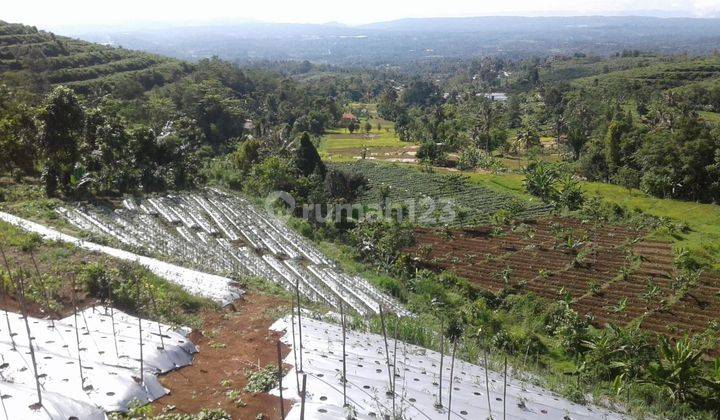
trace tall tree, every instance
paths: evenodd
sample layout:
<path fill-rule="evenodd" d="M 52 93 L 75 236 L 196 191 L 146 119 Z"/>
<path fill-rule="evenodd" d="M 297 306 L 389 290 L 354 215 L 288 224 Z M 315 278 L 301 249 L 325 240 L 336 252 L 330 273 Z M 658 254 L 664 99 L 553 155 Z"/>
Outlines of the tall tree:
<path fill-rule="evenodd" d="M 306 132 L 300 136 L 300 143 L 296 153 L 295 161 L 298 168 L 303 176 L 308 176 L 316 172 L 324 179 L 325 173 L 325 167 L 315 147 L 310 138 L 309 134 Z"/>
<path fill-rule="evenodd" d="M 42 131 L 41 138 L 42 152 L 46 160 L 43 172 L 43 176 L 47 195 L 55 195 L 58 185 L 67 190 L 73 169 L 78 157 L 78 141 L 81 137 L 84 124 L 84 111 L 75 93 L 68 88 L 59 85 L 47 96 L 40 111 L 39 118 L 42 124 Z"/>

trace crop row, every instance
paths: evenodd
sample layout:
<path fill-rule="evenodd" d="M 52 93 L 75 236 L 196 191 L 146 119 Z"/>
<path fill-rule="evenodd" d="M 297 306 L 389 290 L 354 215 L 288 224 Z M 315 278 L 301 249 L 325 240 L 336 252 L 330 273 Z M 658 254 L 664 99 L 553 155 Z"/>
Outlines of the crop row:
<path fill-rule="evenodd" d="M 539 220 L 535 223 L 501 230 L 489 227 L 449 231 L 442 229 L 418 228 L 415 232 L 416 243 L 406 251 L 422 266 L 436 270 L 449 270 L 494 293 L 507 289 L 532 293 L 551 300 L 570 297 L 573 306 L 579 313 L 591 315 L 597 325 L 615 324 L 624 325 L 637 320 L 648 331 L 676 336 L 703 331 L 720 323 L 720 276 L 704 272 L 697 281 L 675 268 L 672 248 L 669 243 L 641 238 L 644 234 L 621 226 L 607 226 L 566 218 L 562 219 Z"/>
<path fill-rule="evenodd" d="M 389 311 L 402 312 L 402 308 L 394 301 L 376 290 L 364 279 L 343 273 L 312 245 L 272 216 L 257 209 L 244 199 L 213 190 L 207 190 L 201 193 L 162 196 L 138 201 L 126 198 L 121 209 L 113 210 L 96 207 L 61 210 L 62 216 L 76 227 L 99 236 L 109 237 L 139 253 L 172 259 L 176 263 L 230 277 L 250 276 L 263 278 L 274 282 L 292 292 L 297 288 L 309 300 L 323 303 L 335 308 L 342 302 L 355 311 L 363 315 L 378 313 L 382 304 Z"/>
<path fill-rule="evenodd" d="M 429 225 L 435 224 L 434 215 L 448 211 L 447 203 L 456 215 L 450 223 L 454 225 L 475 223 L 489 220 L 492 215 L 503 209 L 517 208 L 522 217 L 534 217 L 549 213 L 549 207 L 539 203 L 523 203 L 511 196 L 496 192 L 471 183 L 462 176 L 419 173 L 416 169 L 396 165 L 380 164 L 361 161 L 349 164 L 337 165 L 341 169 L 354 171 L 360 173 L 368 179 L 368 187 L 360 197 L 360 202 L 367 204 L 377 204 L 386 199 L 390 201 L 390 205 L 406 205 L 410 202 L 417 206 L 415 210 L 419 215 L 426 214 L 428 220 L 420 224 Z"/>

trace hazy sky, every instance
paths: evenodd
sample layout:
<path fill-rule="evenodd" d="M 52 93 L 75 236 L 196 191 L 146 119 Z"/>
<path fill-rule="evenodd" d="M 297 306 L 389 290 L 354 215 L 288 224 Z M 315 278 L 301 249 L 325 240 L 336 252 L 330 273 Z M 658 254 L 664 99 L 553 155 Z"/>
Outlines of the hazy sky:
<path fill-rule="evenodd" d="M 273 22 L 318 23 L 335 21 L 350 24 L 365 23 L 409 17 L 475 16 L 504 14 L 521 15 L 554 15 L 605 13 L 644 10 L 660 10 L 677 12 L 684 15 L 702 17 L 720 12 L 720 0 L 541 0 L 508 0 L 504 1 L 468 0 L 369 0 L 344 2 L 340 0 L 147 0 L 56 0 L 44 1 L 22 0 L 2 0 L 0 11 L 0 20 L 29 24 L 47 28 L 82 25 L 129 24 L 145 22 L 198 22 L 218 20 L 248 19 Z"/>

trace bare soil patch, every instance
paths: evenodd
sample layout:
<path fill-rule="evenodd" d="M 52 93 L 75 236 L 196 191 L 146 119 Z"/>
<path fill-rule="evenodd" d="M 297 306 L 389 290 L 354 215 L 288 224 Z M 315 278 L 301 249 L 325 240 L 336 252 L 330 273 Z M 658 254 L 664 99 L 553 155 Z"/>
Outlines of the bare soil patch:
<path fill-rule="evenodd" d="M 702 275 L 699 284 L 689 286 L 687 293 L 678 298 L 679 291 L 671 285 L 680 272 L 673 266 L 674 255 L 671 243 L 644 238 L 645 232 L 622 227 L 582 222 L 571 218 L 557 218 L 530 222 L 523 228 L 494 228 L 489 226 L 464 230 L 416 229 L 414 246 L 406 250 L 421 266 L 437 271 L 448 270 L 469 280 L 479 288 L 495 293 L 508 289 L 521 293 L 531 292 L 549 300 L 557 300 L 569 294 L 573 306 L 578 313 L 592 315 L 595 324 L 600 327 L 608 324 L 625 325 L 637 319 L 646 330 L 676 337 L 699 332 L 720 323 L 720 277 L 715 273 L 707 272 Z"/>
<path fill-rule="evenodd" d="M 203 327 L 191 333 L 190 338 L 199 348 L 192 365 L 173 372 L 160 378 L 161 383 L 170 390 L 170 394 L 153 403 L 156 414 L 168 410 L 184 413 L 196 413 L 204 408 L 221 408 L 230 413 L 233 419 L 255 419 L 261 413 L 264 419 L 280 419 L 280 399 L 265 393 L 253 394 L 242 391 L 247 383 L 247 373 L 255 371 L 270 364 L 277 365 L 277 355 L 276 344 L 282 334 L 269 331 L 269 327 L 290 304 L 280 298 L 255 294 L 250 294 L 235 304 L 235 310 L 203 312 Z M 243 404 L 227 396 L 234 390 Z M 293 404 L 289 401 L 285 401 L 286 413 Z M 290 350 L 283 345 L 282 350 L 283 358 Z"/>

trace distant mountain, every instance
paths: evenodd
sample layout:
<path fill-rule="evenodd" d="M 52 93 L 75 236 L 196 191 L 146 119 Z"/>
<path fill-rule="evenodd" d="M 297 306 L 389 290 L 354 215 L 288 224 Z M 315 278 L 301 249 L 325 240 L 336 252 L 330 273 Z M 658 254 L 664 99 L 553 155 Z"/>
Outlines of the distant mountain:
<path fill-rule="evenodd" d="M 371 66 L 410 63 L 416 60 L 475 57 L 492 55 L 514 58 L 543 55 L 586 53 L 606 56 L 627 49 L 638 49 L 651 52 L 703 54 L 716 50 L 720 44 L 720 19 L 666 18 L 635 16 L 593 16 L 537 17 L 495 16 L 489 17 L 404 19 L 357 26 L 348 26 L 335 23 L 325 24 L 284 24 L 252 22 L 196 25 L 130 30 L 103 30 L 62 32 L 85 40 L 127 47 L 189 60 L 194 60 L 215 55 L 238 62 L 265 60 L 308 60 L 333 64 Z"/>
<path fill-rule="evenodd" d="M 709 30 L 713 33 L 720 33 L 720 19 L 703 19 L 684 17 L 665 18 L 648 16 L 589 16 L 543 17 L 493 16 L 488 17 L 428 18 L 413 18 L 374 23 L 360 26 L 361 29 L 409 32 L 534 32 L 542 31 L 563 32 L 571 31 L 578 32 L 616 28 L 620 27 L 629 32 L 642 32 L 646 31 L 659 32 L 671 28 L 681 29 L 683 33 L 705 33 Z"/>

